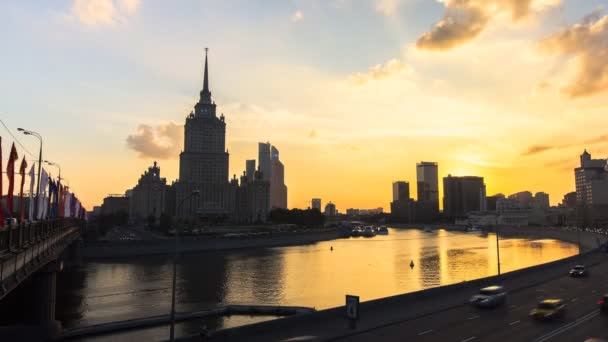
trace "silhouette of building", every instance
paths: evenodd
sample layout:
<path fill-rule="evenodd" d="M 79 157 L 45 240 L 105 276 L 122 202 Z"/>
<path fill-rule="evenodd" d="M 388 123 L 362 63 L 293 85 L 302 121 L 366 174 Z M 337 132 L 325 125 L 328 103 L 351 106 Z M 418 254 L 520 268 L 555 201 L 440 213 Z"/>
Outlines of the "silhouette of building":
<path fill-rule="evenodd" d="M 534 202 L 534 198 L 531 192 L 529 191 L 524 191 L 509 195 L 509 197 L 507 197 L 515 202 L 517 207 L 521 209 L 525 209 L 532 208 Z"/>
<path fill-rule="evenodd" d="M 443 187 L 444 191 L 443 206 L 445 216 L 453 219 L 466 217 L 469 212 L 480 211 L 485 207 L 485 186 L 483 177 L 468 176 L 460 177 L 454 177 L 450 175 L 443 178 Z"/>
<path fill-rule="evenodd" d="M 424 161 L 417 164 L 417 201 L 415 207 L 416 222 L 427 222 L 435 220 L 439 214 L 439 203 L 438 180 L 438 164 L 434 162 L 424 162 Z"/>
<path fill-rule="evenodd" d="M 313 209 L 317 209 L 320 213 L 322 210 L 322 200 L 319 198 L 313 198 L 311 202 L 311 208 Z"/>
<path fill-rule="evenodd" d="M 608 225 L 608 165 L 606 160 L 602 159 L 592 159 L 590 154 L 585 150 L 580 157 L 580 167 L 575 169 L 575 178 L 576 188 L 578 221 L 579 225 L 587 226 L 592 225 Z"/>
<path fill-rule="evenodd" d="M 566 194 L 565 194 L 562 200 L 561 206 L 568 208 L 576 208 L 577 199 L 577 195 L 576 192 L 571 192 Z"/>
<path fill-rule="evenodd" d="M 252 160 L 246 160 L 246 178 L 247 182 L 251 182 L 255 180 L 256 166 L 256 160 L 254 159 Z"/>
<path fill-rule="evenodd" d="M 108 215 L 123 212 L 128 215 L 129 211 L 130 203 L 129 205 L 130 200 L 129 196 L 117 194 L 110 194 L 103 199 L 103 203 L 101 206 L 100 215 Z"/>
<path fill-rule="evenodd" d="M 141 175 L 137 185 L 132 190 L 129 206 L 129 218 L 131 222 L 144 222 L 149 216 L 153 216 L 157 221 L 165 210 L 166 179 L 160 177 L 160 168 L 155 161 L 153 165 Z"/>
<path fill-rule="evenodd" d="M 534 208 L 543 209 L 549 209 L 550 207 L 550 201 L 549 194 L 542 192 L 537 192 L 534 196 L 533 206 Z"/>
<path fill-rule="evenodd" d="M 277 148 L 269 143 L 259 143 L 259 164 L 263 179 L 270 182 L 270 187 L 269 208 L 287 208 L 287 188 L 284 182 L 284 167 L 279 158 L 279 152 Z"/>
<path fill-rule="evenodd" d="M 255 177 L 255 165 L 248 162 L 244 177 L 239 182 L 235 175 L 230 181 L 228 176 L 229 156 L 225 143 L 226 129 L 225 118 L 223 114 L 218 117 L 216 113 L 216 105 L 212 100 L 209 84 L 208 58 L 206 52 L 205 57 L 203 88 L 200 93 L 199 101 L 195 104 L 194 109 L 187 117 L 184 129 L 184 149 L 180 155 L 179 179 L 172 185 L 171 191 L 175 193 L 170 202 L 174 203 L 176 216 L 226 217 L 238 221 L 254 221 L 265 220 L 269 207 L 270 195 L 261 193 L 270 190 L 270 186 L 263 185 L 264 179 Z M 194 190 L 199 190 L 199 196 L 189 197 Z M 267 201 L 266 205 L 259 204 L 261 197 Z M 266 166 L 260 160 L 260 168 Z"/>
<path fill-rule="evenodd" d="M 335 204 L 334 204 L 330 201 L 325 207 L 324 213 L 327 217 L 328 216 L 332 217 L 337 215 L 337 212 Z"/>
<path fill-rule="evenodd" d="M 406 200 L 410 198 L 410 194 L 409 183 L 404 181 L 398 181 L 393 183 L 393 201 L 404 200 Z"/>
<path fill-rule="evenodd" d="M 497 194 L 495 195 L 486 197 L 486 211 L 496 211 L 497 209 L 497 203 L 498 199 L 504 199 L 506 195 L 502 194 Z"/>

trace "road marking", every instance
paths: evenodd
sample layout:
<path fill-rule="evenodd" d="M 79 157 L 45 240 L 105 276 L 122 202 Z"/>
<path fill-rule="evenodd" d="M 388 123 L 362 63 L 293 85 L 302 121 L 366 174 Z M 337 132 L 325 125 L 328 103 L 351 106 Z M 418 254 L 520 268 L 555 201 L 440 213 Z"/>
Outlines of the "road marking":
<path fill-rule="evenodd" d="M 548 340 L 568 330 L 573 328 L 598 315 L 599 315 L 599 311 L 595 310 L 578 319 L 561 327 L 542 336 L 535 340 L 535 342 L 543 342 Z"/>
<path fill-rule="evenodd" d="M 428 330 L 423 332 L 418 333 L 418 336 L 424 335 L 432 332 L 434 330 L 430 329 L 432 330 Z"/>
<path fill-rule="evenodd" d="M 481 316 L 474 316 L 467 318 L 467 320 L 471 320 L 479 318 Z"/>
<path fill-rule="evenodd" d="M 466 342 L 470 341 L 477 338 L 475 337 L 477 336 L 472 336 L 474 337 L 471 337 L 467 339 L 460 341 L 462 342 Z"/>
<path fill-rule="evenodd" d="M 516 321 L 509 323 L 509 325 L 512 325 L 510 326 L 520 323 L 520 320 L 518 320 Z"/>

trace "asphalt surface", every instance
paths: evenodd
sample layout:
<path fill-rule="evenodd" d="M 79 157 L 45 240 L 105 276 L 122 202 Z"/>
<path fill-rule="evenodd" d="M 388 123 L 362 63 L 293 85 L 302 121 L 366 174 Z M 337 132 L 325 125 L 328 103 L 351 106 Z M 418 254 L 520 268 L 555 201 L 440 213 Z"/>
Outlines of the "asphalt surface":
<path fill-rule="evenodd" d="M 552 280 L 543 284 L 510 293 L 504 306 L 494 309 L 478 309 L 468 305 L 464 305 L 421 318 L 409 320 L 399 323 L 332 340 L 339 341 L 455 341 L 459 342 L 482 341 L 583 341 L 591 337 L 608 339 L 608 315 L 600 313 L 597 303 L 608 289 L 608 262 L 604 262 L 590 268 L 590 276 L 586 278 L 572 278 L 567 275 L 568 269 L 564 269 L 564 276 Z M 540 300 L 559 297 L 567 302 L 566 317 L 554 321 L 538 322 L 529 317 L 529 313 Z"/>

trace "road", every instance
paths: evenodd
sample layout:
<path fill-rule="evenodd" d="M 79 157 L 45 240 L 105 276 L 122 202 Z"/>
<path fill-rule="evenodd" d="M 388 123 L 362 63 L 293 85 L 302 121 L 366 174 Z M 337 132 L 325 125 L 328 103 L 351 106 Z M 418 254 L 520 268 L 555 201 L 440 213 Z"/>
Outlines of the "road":
<path fill-rule="evenodd" d="M 506 305 L 497 309 L 477 309 L 468 305 L 464 305 L 425 317 L 411 320 L 358 333 L 345 337 L 331 339 L 337 341 L 453 341 L 460 342 L 483 341 L 583 341 L 590 337 L 608 338 L 608 315 L 599 314 L 597 302 L 608 289 L 608 262 L 604 262 L 592 268 L 589 278 L 571 278 L 566 275 L 567 269 L 564 270 L 564 276 L 545 283 L 509 294 Z M 567 312 L 564 319 L 551 322 L 536 322 L 528 317 L 529 311 L 541 300 L 546 298 L 561 298 L 567 301 Z"/>

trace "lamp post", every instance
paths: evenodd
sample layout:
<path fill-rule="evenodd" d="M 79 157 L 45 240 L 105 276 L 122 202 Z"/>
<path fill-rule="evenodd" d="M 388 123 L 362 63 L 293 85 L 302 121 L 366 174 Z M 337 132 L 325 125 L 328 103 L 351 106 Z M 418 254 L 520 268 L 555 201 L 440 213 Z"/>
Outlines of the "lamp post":
<path fill-rule="evenodd" d="M 58 169 L 59 173 L 58 178 L 61 183 L 61 168 L 59 164 L 57 163 L 46 160 L 44 160 L 45 163 L 52 166 L 56 166 Z"/>
<path fill-rule="evenodd" d="M 502 274 L 501 273 L 500 264 L 500 260 L 499 243 L 499 239 L 498 230 L 496 230 L 496 240 L 497 258 L 497 265 L 498 275 Z"/>
<path fill-rule="evenodd" d="M 178 256 L 179 246 L 179 227 L 176 227 L 175 232 L 175 248 L 173 261 L 172 282 L 172 297 L 170 319 L 170 341 L 174 341 L 175 310 L 176 288 L 176 265 Z M 180 202 L 176 208 L 176 214 L 178 213 L 183 203 L 187 200 L 191 198 L 199 195 L 199 190 L 193 190 L 191 194 L 180 201 Z"/>
<path fill-rule="evenodd" d="M 36 201 L 35 205 L 37 214 L 39 210 L 38 205 L 40 193 L 40 183 L 41 171 L 42 155 L 42 151 L 43 141 L 41 135 L 33 131 L 27 130 L 22 128 L 18 128 L 18 131 L 22 132 L 25 135 L 30 135 L 35 137 L 39 139 L 40 143 L 39 154 L 38 167 L 38 171 L 36 191 Z"/>

